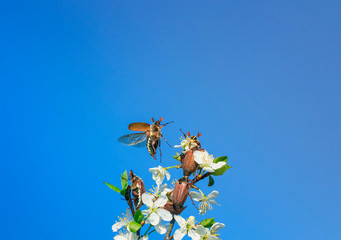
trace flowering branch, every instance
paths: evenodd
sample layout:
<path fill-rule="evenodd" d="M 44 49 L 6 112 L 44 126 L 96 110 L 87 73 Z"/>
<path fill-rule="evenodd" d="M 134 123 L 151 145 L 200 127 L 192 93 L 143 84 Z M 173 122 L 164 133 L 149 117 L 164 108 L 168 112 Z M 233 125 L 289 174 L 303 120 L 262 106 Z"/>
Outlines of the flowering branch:
<path fill-rule="evenodd" d="M 113 225 L 112 230 L 116 232 L 123 227 L 123 231 L 114 237 L 115 240 L 147 240 L 152 233 L 165 234 L 164 240 L 180 240 L 186 235 L 195 240 L 211 239 L 220 240 L 218 231 L 226 225 L 215 222 L 214 218 L 205 219 L 197 223 L 195 217 L 191 216 L 185 220 L 181 215 L 187 206 L 184 206 L 188 196 L 191 198 L 193 204 L 199 211 L 199 215 L 204 215 L 208 210 L 212 210 L 212 205 L 219 205 L 215 200 L 218 196 L 219 192 L 215 190 L 207 195 L 196 184 L 204 179 L 208 178 L 208 188 L 214 185 L 214 177 L 222 175 L 231 167 L 227 165 L 227 156 L 215 158 L 202 148 L 198 138 L 201 134 L 192 137 L 188 132 L 182 140 L 180 145 L 174 146 L 182 149 L 181 154 L 178 153 L 173 157 L 181 163 L 179 164 L 167 167 L 160 166 L 148 169 L 156 184 L 151 190 L 146 191 L 143 180 L 131 171 L 128 178 L 127 170 L 121 176 L 121 181 L 122 189 L 108 183 L 104 183 L 115 191 L 121 194 L 125 199 L 129 207 L 126 212 L 125 216 L 121 218 Z M 182 168 L 183 173 L 181 178 L 175 181 L 174 187 L 169 187 L 164 181 L 169 181 L 171 176 L 168 170 Z M 153 157 L 154 151 L 157 145 L 148 145 L 154 142 L 147 142 L 147 148 Z M 148 125 L 141 123 L 134 123 L 132 129 L 141 129 Z M 122 136 L 118 141 L 123 141 L 135 134 Z M 142 228 L 147 225 L 149 225 L 143 236 L 140 233 Z M 176 221 L 179 227 L 171 236 Z M 194 204 L 193 200 L 199 202 L 198 209 Z M 139 141 L 144 140 L 138 133 Z M 189 191 L 194 188 L 198 191 Z"/>

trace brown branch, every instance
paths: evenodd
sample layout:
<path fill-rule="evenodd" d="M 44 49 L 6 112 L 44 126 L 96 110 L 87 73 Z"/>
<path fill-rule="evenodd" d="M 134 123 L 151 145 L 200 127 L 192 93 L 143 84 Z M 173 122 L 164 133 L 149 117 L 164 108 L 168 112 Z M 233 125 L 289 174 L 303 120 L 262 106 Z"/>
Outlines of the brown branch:
<path fill-rule="evenodd" d="M 199 181 L 202 180 L 207 177 L 210 176 L 210 172 L 208 172 L 203 175 L 197 175 L 189 184 L 189 185 L 193 185 Z"/>
<path fill-rule="evenodd" d="M 173 218 L 170 223 L 167 230 L 164 240 L 169 240 L 173 239 L 173 236 L 170 236 L 171 233 L 174 226 L 175 221 L 174 216 L 173 214 Z"/>

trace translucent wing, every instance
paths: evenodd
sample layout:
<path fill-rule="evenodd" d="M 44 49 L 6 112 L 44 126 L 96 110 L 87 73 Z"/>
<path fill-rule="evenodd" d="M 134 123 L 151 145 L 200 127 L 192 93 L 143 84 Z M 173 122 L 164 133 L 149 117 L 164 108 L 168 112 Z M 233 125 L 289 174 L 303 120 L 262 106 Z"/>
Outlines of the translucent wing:
<path fill-rule="evenodd" d="M 134 131 L 146 131 L 150 129 L 150 125 L 148 123 L 140 122 L 137 122 L 129 124 L 128 129 Z"/>
<path fill-rule="evenodd" d="M 130 134 L 122 136 L 117 140 L 123 144 L 130 146 L 134 146 L 139 147 L 143 145 L 139 143 L 141 143 L 147 139 L 147 138 L 146 134 L 142 133 L 133 133 L 135 134 Z"/>

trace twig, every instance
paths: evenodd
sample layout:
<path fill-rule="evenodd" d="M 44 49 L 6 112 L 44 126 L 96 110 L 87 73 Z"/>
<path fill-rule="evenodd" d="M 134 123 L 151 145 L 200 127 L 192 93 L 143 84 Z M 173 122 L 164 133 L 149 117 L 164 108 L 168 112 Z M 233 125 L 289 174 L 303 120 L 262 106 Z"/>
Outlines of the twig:
<path fill-rule="evenodd" d="M 189 185 L 193 185 L 199 181 L 202 180 L 210 175 L 210 172 L 208 172 L 203 175 L 198 175 L 195 177 L 196 178 L 192 180 L 189 184 Z"/>
<path fill-rule="evenodd" d="M 169 240 L 173 239 L 173 235 L 171 238 L 170 235 L 174 226 L 175 220 L 173 215 L 173 218 L 170 223 L 167 230 L 164 240 Z"/>

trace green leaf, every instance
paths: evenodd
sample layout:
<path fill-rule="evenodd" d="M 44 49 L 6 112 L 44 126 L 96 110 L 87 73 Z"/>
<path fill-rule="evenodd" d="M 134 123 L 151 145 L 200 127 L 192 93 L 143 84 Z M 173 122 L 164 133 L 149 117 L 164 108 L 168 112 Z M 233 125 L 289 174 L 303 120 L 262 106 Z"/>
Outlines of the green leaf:
<path fill-rule="evenodd" d="M 178 161 L 181 161 L 181 158 L 179 153 L 175 153 L 177 154 L 173 156 L 172 157 Z"/>
<path fill-rule="evenodd" d="M 225 165 L 211 173 L 211 175 L 218 176 L 223 175 L 226 171 L 227 170 L 231 168 L 231 166 L 230 166 L 226 164 L 227 165 Z M 214 160 L 214 163 L 222 162 L 226 162 L 227 164 L 228 157 L 226 156 L 221 156 L 223 157 L 219 157 Z"/>
<path fill-rule="evenodd" d="M 121 175 L 121 180 L 122 190 L 126 190 L 128 186 L 128 180 L 127 171 L 126 171 L 122 174 Z"/>
<path fill-rule="evenodd" d="M 224 156 L 216 158 L 216 159 L 212 162 L 217 163 L 222 161 L 227 162 L 228 158 L 227 156 Z"/>
<path fill-rule="evenodd" d="M 129 230 L 134 233 L 140 229 L 141 228 L 141 224 L 137 222 L 133 221 L 129 223 Z"/>
<path fill-rule="evenodd" d="M 104 183 L 110 188 L 115 191 L 119 193 L 122 191 L 117 187 L 113 185 L 106 182 L 102 182 Z"/>
<path fill-rule="evenodd" d="M 141 223 L 144 217 L 144 216 L 141 211 L 142 210 L 138 210 L 135 212 L 134 219 L 137 223 Z"/>
<path fill-rule="evenodd" d="M 209 177 L 209 181 L 208 185 L 209 187 L 214 185 L 214 180 L 210 175 Z"/>
<path fill-rule="evenodd" d="M 210 228 L 215 222 L 214 218 L 209 218 L 207 219 L 206 219 L 200 222 L 199 225 L 201 225 L 207 228 Z"/>

